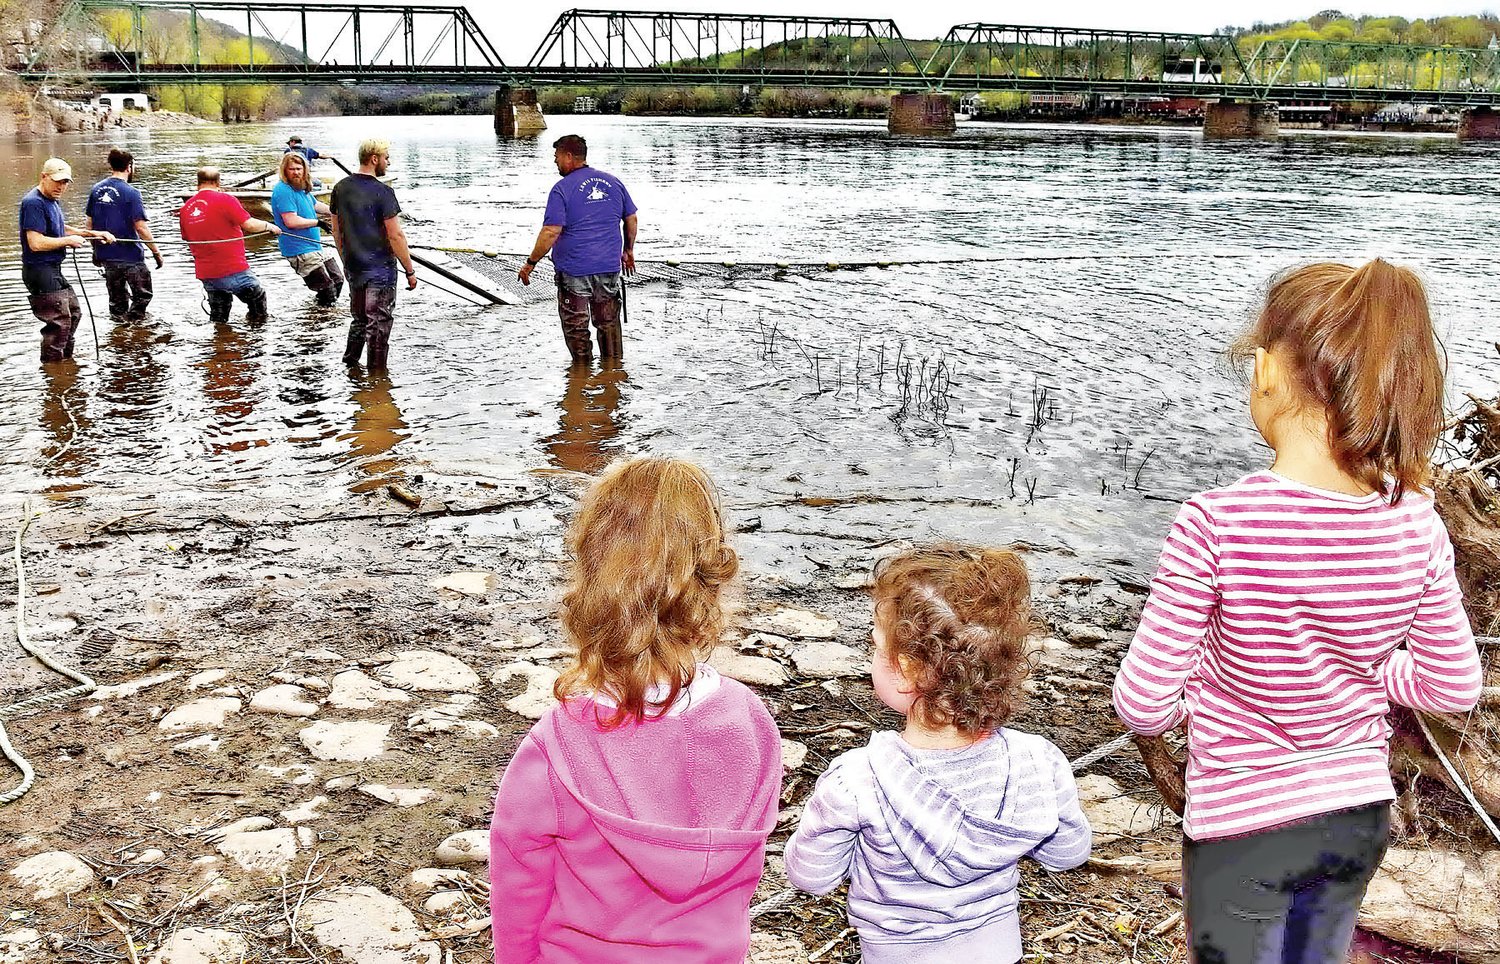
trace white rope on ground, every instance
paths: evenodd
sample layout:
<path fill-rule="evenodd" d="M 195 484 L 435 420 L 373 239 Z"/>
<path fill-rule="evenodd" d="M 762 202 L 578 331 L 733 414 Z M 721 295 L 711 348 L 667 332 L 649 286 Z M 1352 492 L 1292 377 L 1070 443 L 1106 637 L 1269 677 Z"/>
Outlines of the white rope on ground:
<path fill-rule="evenodd" d="M 1132 733 L 1127 732 L 1112 740 L 1090 751 L 1071 763 L 1072 772 L 1077 773 L 1090 766 L 1094 763 L 1112 754 L 1130 743 L 1133 737 Z"/>
<path fill-rule="evenodd" d="M 749 917 L 753 920 L 764 914 L 775 911 L 792 902 L 797 896 L 799 892 L 793 889 L 787 889 L 751 907 Z"/>
<path fill-rule="evenodd" d="M 0 805 L 12 803 L 26 794 L 34 784 L 35 774 L 27 759 L 12 746 L 3 723 L 4 717 L 13 716 L 25 711 L 66 701 L 88 694 L 96 689 L 96 682 L 79 670 L 74 670 L 59 663 L 34 646 L 27 635 L 25 620 L 25 604 L 27 590 L 22 548 L 25 536 L 33 519 L 30 500 L 26 500 L 23 509 L 23 518 L 15 536 L 12 557 L 16 573 L 17 589 L 15 620 L 15 632 L 17 640 L 24 651 L 55 672 L 80 684 L 65 690 L 44 694 L 0 708 L 0 752 L 21 772 L 21 780 L 18 786 L 0 796 Z"/>
<path fill-rule="evenodd" d="M 1413 712 L 1427 741 L 1460 792 L 1496 840 L 1500 843 L 1500 831 L 1484 807 L 1475 797 L 1467 782 L 1458 772 L 1438 742 L 1420 710 Z"/>

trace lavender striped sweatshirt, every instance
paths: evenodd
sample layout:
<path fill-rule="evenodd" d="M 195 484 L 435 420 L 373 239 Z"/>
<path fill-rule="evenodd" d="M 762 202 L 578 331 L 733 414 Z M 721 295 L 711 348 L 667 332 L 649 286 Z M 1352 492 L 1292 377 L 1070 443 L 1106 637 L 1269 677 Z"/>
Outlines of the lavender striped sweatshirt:
<path fill-rule="evenodd" d="M 864 964 L 921 964 L 962 961 L 966 964 L 1014 964 L 1022 955 L 1017 907 L 1018 861 L 1027 854 L 1052 871 L 1080 866 L 1090 854 L 1091 832 L 1080 807 L 1073 773 L 1061 750 L 1042 737 L 1003 728 L 962 750 L 919 750 L 908 745 L 894 732 L 875 732 L 869 745 L 843 754 L 822 774 L 785 853 L 787 876 L 797 888 L 822 895 L 849 879 L 849 918 L 859 934 Z"/>

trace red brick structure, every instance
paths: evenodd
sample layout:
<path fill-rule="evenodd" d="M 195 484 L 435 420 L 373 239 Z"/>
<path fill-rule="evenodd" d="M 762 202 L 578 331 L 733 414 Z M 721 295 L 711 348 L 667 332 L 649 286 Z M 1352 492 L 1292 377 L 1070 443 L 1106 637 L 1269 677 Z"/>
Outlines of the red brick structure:
<path fill-rule="evenodd" d="M 1205 138 L 1276 138 L 1279 134 L 1279 116 L 1276 104 L 1262 101 L 1239 102 L 1231 101 L 1209 102 L 1205 107 L 1203 133 Z"/>
<path fill-rule="evenodd" d="M 505 136 L 533 136 L 545 130 L 547 126 L 538 103 L 536 90 L 503 86 L 496 90 L 494 121 L 496 133 Z"/>
<path fill-rule="evenodd" d="M 888 129 L 891 134 L 927 134 L 950 133 L 956 129 L 955 109 L 953 99 L 946 94 L 918 93 L 903 93 L 892 96 L 888 114 Z"/>

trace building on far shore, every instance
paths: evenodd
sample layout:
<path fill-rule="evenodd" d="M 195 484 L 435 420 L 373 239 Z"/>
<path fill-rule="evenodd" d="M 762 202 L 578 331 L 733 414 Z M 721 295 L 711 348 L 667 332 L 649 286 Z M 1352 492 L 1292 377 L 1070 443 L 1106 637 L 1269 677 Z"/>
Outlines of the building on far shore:
<path fill-rule="evenodd" d="M 99 109 L 117 112 L 128 110 L 151 111 L 149 96 L 143 92 L 106 92 L 95 95 L 92 102 L 93 106 Z"/>

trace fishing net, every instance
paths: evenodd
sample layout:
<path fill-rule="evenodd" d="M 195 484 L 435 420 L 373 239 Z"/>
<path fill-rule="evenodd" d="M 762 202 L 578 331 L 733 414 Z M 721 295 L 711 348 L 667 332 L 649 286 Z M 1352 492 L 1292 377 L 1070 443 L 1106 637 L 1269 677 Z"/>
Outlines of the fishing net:
<path fill-rule="evenodd" d="M 650 260 L 637 260 L 635 274 L 630 277 L 631 286 L 654 283 L 683 284 L 706 279 L 722 282 L 771 279 L 793 276 L 808 276 L 836 271 L 867 270 L 895 267 L 896 262 L 820 263 Z M 442 252 L 466 267 L 482 275 L 520 301 L 552 300 L 555 296 L 555 276 L 550 260 L 544 259 L 534 269 L 529 287 L 522 285 L 516 275 L 525 262 L 526 254 L 490 252 L 460 247 L 431 246 L 431 250 Z"/>

